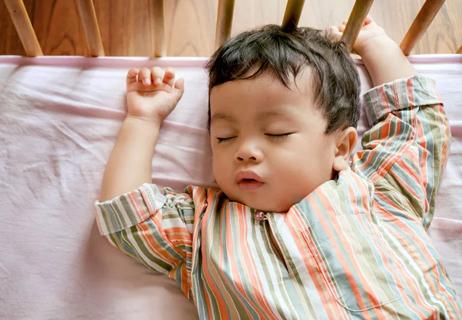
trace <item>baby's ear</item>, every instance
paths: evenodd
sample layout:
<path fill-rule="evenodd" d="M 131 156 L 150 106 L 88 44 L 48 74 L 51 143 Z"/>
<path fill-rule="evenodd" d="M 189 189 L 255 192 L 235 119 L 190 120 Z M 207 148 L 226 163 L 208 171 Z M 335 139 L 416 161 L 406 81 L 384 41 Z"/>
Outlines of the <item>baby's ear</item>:
<path fill-rule="evenodd" d="M 336 140 L 336 151 L 334 160 L 333 165 L 333 170 L 339 171 L 347 169 L 349 165 L 349 161 L 350 155 L 354 149 L 358 138 L 357 131 L 354 127 L 349 127 L 339 132 L 338 132 Z"/>

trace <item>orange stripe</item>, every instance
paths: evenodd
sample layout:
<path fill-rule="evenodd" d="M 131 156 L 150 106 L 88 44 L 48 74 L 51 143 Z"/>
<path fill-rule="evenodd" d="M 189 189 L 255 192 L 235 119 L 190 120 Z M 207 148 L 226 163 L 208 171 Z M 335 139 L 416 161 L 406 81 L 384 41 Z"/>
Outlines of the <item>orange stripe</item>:
<path fill-rule="evenodd" d="M 409 100 L 409 104 L 412 106 L 415 106 L 414 94 L 414 90 L 412 78 L 409 78 L 406 82 L 406 90 L 407 96 Z"/>
<path fill-rule="evenodd" d="M 336 300 L 335 297 L 330 290 L 326 290 L 326 283 L 321 273 L 322 272 L 319 265 L 314 257 L 320 255 L 315 244 L 310 237 L 307 239 L 300 239 L 297 230 L 300 233 L 307 229 L 307 227 L 304 222 L 299 219 L 303 215 L 295 208 L 293 210 L 298 214 L 291 215 L 291 219 L 286 222 L 290 223 L 288 230 L 292 233 L 292 237 L 298 249 L 299 253 L 304 253 L 308 249 L 312 255 L 304 254 L 299 255 L 304 258 L 303 259 L 306 271 L 308 272 L 322 302 L 323 308 L 327 314 L 329 319 L 339 319 L 339 314 L 344 314 L 344 318 L 347 319 L 346 310 L 339 305 Z M 310 256 L 314 258 L 311 262 Z M 317 270 L 321 271 L 317 273 Z"/>
<path fill-rule="evenodd" d="M 181 289 L 185 296 L 189 298 L 189 292 L 190 286 L 188 281 L 186 281 L 190 278 L 188 276 L 188 272 L 186 269 L 186 265 L 185 261 L 182 265 L 181 270 L 181 278 L 182 276 L 181 283 Z"/>
<path fill-rule="evenodd" d="M 428 150 L 427 147 L 427 143 L 425 135 L 422 124 L 420 121 L 416 126 L 416 131 L 418 132 L 418 136 L 421 137 L 418 142 L 421 147 L 428 152 L 424 152 L 421 156 L 419 164 L 421 168 L 421 174 L 422 184 L 425 188 L 424 191 L 426 195 L 426 188 L 428 184 L 427 167 L 427 161 L 429 154 L 429 152 L 433 153 L 434 150 Z M 428 206 L 424 206 L 425 210 L 429 210 Z M 436 170 L 440 169 L 435 166 Z M 432 134 L 432 132 L 428 132 L 428 134 Z"/>
<path fill-rule="evenodd" d="M 203 266 L 202 270 L 202 274 L 205 278 L 207 287 L 209 287 L 211 291 L 215 293 L 213 296 L 214 300 L 218 306 L 218 310 L 222 318 L 223 317 L 228 314 L 225 302 L 221 299 L 221 295 L 226 294 L 226 290 L 219 290 L 215 284 L 216 281 L 210 273 L 212 270 L 208 265 L 208 259 L 202 257 L 202 264 Z M 204 247 L 206 243 L 205 241 L 207 235 L 206 228 L 206 224 L 205 222 L 209 220 L 210 210 L 209 207 L 201 221 L 202 225 L 201 242 Z M 209 293 L 206 291 L 202 293 L 209 301 L 206 305 L 209 315 L 214 315 L 212 307 L 212 304 L 210 300 Z"/>
<path fill-rule="evenodd" d="M 394 259 L 394 263 L 401 271 L 398 275 L 398 272 L 390 273 L 397 284 L 402 283 L 402 281 L 405 281 L 407 285 L 398 286 L 394 287 L 402 293 L 400 295 L 404 301 L 408 303 L 404 304 L 410 309 L 414 311 L 414 313 L 419 314 L 419 318 L 424 318 L 425 316 L 421 309 L 426 303 L 422 296 L 421 290 L 419 286 L 416 286 L 412 278 L 407 270 L 407 266 L 402 264 L 400 259 Z M 397 219 L 395 215 L 381 206 L 375 203 L 374 208 L 376 213 L 381 213 L 383 216 L 385 221 L 393 220 L 393 223 L 397 225 L 399 230 L 399 234 L 391 230 L 396 240 L 401 243 L 405 242 L 401 237 L 400 241 L 400 234 L 404 235 L 406 231 L 407 227 L 400 219 Z M 418 300 L 419 302 L 417 305 L 414 301 L 410 301 L 408 295 L 403 289 L 407 287 L 411 292 L 413 298 Z M 429 310 L 432 310 L 430 306 Z"/>
<path fill-rule="evenodd" d="M 243 281 L 240 273 L 237 269 L 238 262 L 233 252 L 234 250 L 234 242 L 232 236 L 232 227 L 230 221 L 230 217 L 233 213 L 239 216 L 243 211 L 236 207 L 237 212 L 232 212 L 230 205 L 227 208 L 219 213 L 224 219 L 225 227 L 226 243 L 228 259 L 229 259 L 233 282 L 229 287 L 233 287 L 244 296 L 246 301 L 251 305 L 254 310 L 258 313 L 258 307 L 249 298 L 242 285 Z M 243 308 L 246 314 L 249 319 L 251 318 L 251 313 L 246 309 L 248 308 Z M 223 247 L 219 247 L 218 250 L 223 251 Z M 238 300 L 242 299 L 239 297 L 234 297 Z M 223 268 L 223 265 L 219 265 L 220 269 Z M 238 234 L 241 233 L 239 229 Z"/>
<path fill-rule="evenodd" d="M 395 106 L 399 106 L 401 105 L 398 92 L 397 93 L 397 89 L 396 85 L 392 85 L 391 88 L 391 89 L 393 93 L 393 101 Z"/>
<path fill-rule="evenodd" d="M 359 266 L 354 258 L 354 254 L 349 245 L 345 245 L 344 247 L 347 252 L 347 255 L 351 257 L 351 263 L 356 270 L 348 269 L 348 263 L 344 260 L 342 252 L 335 241 L 330 242 L 336 253 L 335 255 L 345 271 L 346 278 L 352 289 L 352 290 L 360 309 L 366 309 L 366 306 L 360 293 L 356 281 L 350 277 L 350 274 L 356 274 L 360 277 L 361 283 L 360 283 L 366 290 L 366 292 L 372 292 L 372 291 L 363 275 Z M 372 310 L 367 310 L 361 311 L 361 314 L 368 319 L 370 318 L 369 311 L 373 311 L 376 315 L 377 319 L 381 319 L 385 316 L 382 313 L 382 309 L 375 308 Z M 329 198 L 325 196 L 321 191 L 318 194 L 323 206 L 329 211 L 330 203 Z M 329 238 L 334 239 L 333 235 L 322 218 L 322 216 L 319 220 L 323 226 L 323 228 L 329 236 Z M 313 207 L 317 208 L 316 213 L 321 214 L 323 212 L 321 208 L 319 208 L 315 201 L 312 202 Z M 331 221 L 335 230 L 341 230 L 340 229 L 335 220 L 331 220 Z M 372 304 L 378 304 L 378 301 L 375 301 L 375 297 L 369 297 Z M 348 242 L 343 236 L 340 240 L 341 243 L 348 244 Z M 343 234 L 338 231 L 339 238 Z M 350 273 L 346 272 L 346 271 L 350 270 Z M 362 313 L 366 311 L 366 314 Z"/>
<path fill-rule="evenodd" d="M 356 195 L 353 192 L 352 188 L 348 188 L 349 199 L 352 203 L 354 200 L 355 204 L 357 201 L 354 199 L 356 199 Z M 360 211 L 358 206 L 355 206 L 353 205 L 351 206 L 355 214 L 360 214 Z"/>
<path fill-rule="evenodd" d="M 421 187 L 421 191 L 423 191 L 424 196 L 426 195 L 426 191 L 423 186 L 420 186 L 421 182 L 418 176 L 416 171 L 409 167 L 408 163 L 402 159 L 399 160 L 401 161 L 397 161 L 396 164 L 399 165 L 400 169 L 403 170 L 408 177 L 413 178 L 413 182 L 415 183 Z M 402 186 L 406 191 L 412 195 L 415 200 L 422 200 L 425 202 L 426 198 L 422 199 L 421 198 L 414 190 L 414 188 L 410 186 L 402 176 L 397 173 L 393 174 L 394 179 L 396 179 L 400 186 Z M 422 208 L 426 209 L 425 208 L 425 204 L 426 203 L 422 203 Z"/>
<path fill-rule="evenodd" d="M 170 264 L 178 265 L 181 260 L 175 258 L 162 246 L 156 241 L 150 228 L 147 223 L 141 223 L 136 227 L 142 232 L 139 235 L 139 237 L 145 240 L 147 247 L 151 249 L 159 259 L 163 260 L 165 263 Z M 174 247 L 171 243 L 169 243 L 172 250 L 178 254 L 182 256 Z M 152 219 L 151 222 L 155 223 Z M 168 239 L 164 239 L 168 242 Z"/>
<path fill-rule="evenodd" d="M 273 311 L 263 293 L 264 291 L 259 277 L 256 272 L 257 269 L 254 263 L 254 259 L 250 253 L 249 248 L 245 240 L 240 248 L 245 258 L 245 260 L 248 264 L 244 270 L 249 278 L 252 285 L 255 289 L 256 296 L 261 308 L 263 308 L 265 315 L 271 315 L 275 319 L 279 318 Z M 246 212 L 241 209 L 238 215 L 239 226 L 242 226 L 242 231 L 238 232 L 242 235 L 242 239 L 247 239 L 247 232 L 246 234 L 247 226 L 247 222 L 245 218 Z"/>
<path fill-rule="evenodd" d="M 386 112 L 389 113 L 393 110 L 392 109 L 389 102 L 388 96 L 387 96 L 385 91 L 385 87 L 383 85 L 379 91 L 382 97 L 382 101 L 381 102 L 385 105 L 386 109 Z"/>
<path fill-rule="evenodd" d="M 218 311 L 222 318 L 223 317 L 228 314 L 227 309 L 225 303 L 223 299 L 221 299 L 221 294 L 226 294 L 226 290 L 219 290 L 215 285 L 215 281 L 212 275 L 210 274 L 211 270 L 208 266 L 208 260 L 205 258 L 201 258 L 203 257 L 202 250 L 200 253 L 202 265 L 202 274 L 206 280 L 206 285 L 213 293 L 214 291 L 213 298 L 218 306 Z M 210 222 L 210 215 L 214 215 L 215 213 L 211 211 L 211 206 L 207 207 L 207 208 L 201 221 L 200 220 L 202 230 L 201 235 L 201 248 L 204 248 L 206 246 L 206 242 L 205 242 L 207 234 L 206 230 L 207 224 L 206 222 Z M 211 297 L 207 291 L 203 291 L 203 295 L 208 301 L 208 303 L 205 303 L 209 315 L 215 315 L 213 311 L 212 306 Z M 209 189 L 212 192 L 207 192 L 207 203 L 213 204 L 215 197 L 217 193 Z"/>
<path fill-rule="evenodd" d="M 137 217 L 144 219 L 145 217 L 150 215 L 144 215 L 144 211 L 138 204 L 137 193 L 135 192 L 130 192 L 129 194 L 128 192 L 128 197 L 130 200 L 130 204 L 134 206 Z"/>

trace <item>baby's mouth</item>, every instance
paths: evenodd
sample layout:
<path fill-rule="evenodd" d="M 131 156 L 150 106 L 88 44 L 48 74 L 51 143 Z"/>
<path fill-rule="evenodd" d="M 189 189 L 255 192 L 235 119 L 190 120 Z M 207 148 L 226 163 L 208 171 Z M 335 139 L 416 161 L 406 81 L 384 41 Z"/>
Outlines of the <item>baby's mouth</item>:
<path fill-rule="evenodd" d="M 262 179 L 255 173 L 250 171 L 242 171 L 244 172 L 239 172 L 236 176 L 236 182 L 239 187 L 240 188 L 246 190 L 254 190 L 260 188 L 264 183 Z"/>
<path fill-rule="evenodd" d="M 257 189 L 263 185 L 264 183 L 260 181 L 258 181 L 254 179 L 242 179 L 238 181 L 238 186 L 242 189 L 249 190 L 253 190 Z"/>

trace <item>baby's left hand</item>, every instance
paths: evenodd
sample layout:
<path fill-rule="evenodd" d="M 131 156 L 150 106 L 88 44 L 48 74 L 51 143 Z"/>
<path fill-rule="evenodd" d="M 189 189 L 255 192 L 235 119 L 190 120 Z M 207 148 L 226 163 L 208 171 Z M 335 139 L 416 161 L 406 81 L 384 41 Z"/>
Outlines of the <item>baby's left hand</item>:
<path fill-rule="evenodd" d="M 360 55 L 374 86 L 376 86 L 398 79 L 411 77 L 415 75 L 415 71 L 412 65 L 404 55 L 397 43 L 392 40 L 385 32 L 384 29 L 377 25 L 372 18 L 368 16 L 363 23 L 357 38 L 353 46 L 353 52 Z M 346 23 L 336 27 L 330 28 L 330 31 L 339 41 L 346 27 Z"/>
<path fill-rule="evenodd" d="M 375 22 L 370 16 L 367 16 L 363 23 L 357 38 L 352 48 L 354 52 L 362 56 L 371 48 L 375 48 L 379 47 L 383 44 L 389 44 L 391 40 L 385 32 L 384 29 L 377 24 Z M 329 31 L 334 35 L 334 37 L 340 40 L 342 35 L 345 30 L 346 26 L 346 22 L 344 22 L 339 26 L 330 27 Z"/>

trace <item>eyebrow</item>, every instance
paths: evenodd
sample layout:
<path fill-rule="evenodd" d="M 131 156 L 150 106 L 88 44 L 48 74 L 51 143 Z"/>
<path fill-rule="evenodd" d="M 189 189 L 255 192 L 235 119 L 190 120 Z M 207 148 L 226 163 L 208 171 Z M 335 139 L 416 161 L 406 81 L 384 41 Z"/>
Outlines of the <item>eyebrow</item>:
<path fill-rule="evenodd" d="M 259 114 L 259 119 L 265 120 L 265 119 L 273 117 L 278 117 L 289 118 L 286 113 L 279 111 L 269 111 Z M 211 121 L 215 120 L 223 120 L 231 122 L 235 121 L 234 117 L 228 114 L 227 114 L 219 112 L 211 116 Z"/>
<path fill-rule="evenodd" d="M 223 120 L 230 121 L 230 122 L 234 121 L 234 117 L 233 117 L 230 115 L 223 113 L 216 113 L 212 115 L 211 120 L 211 121 L 215 120 Z"/>

